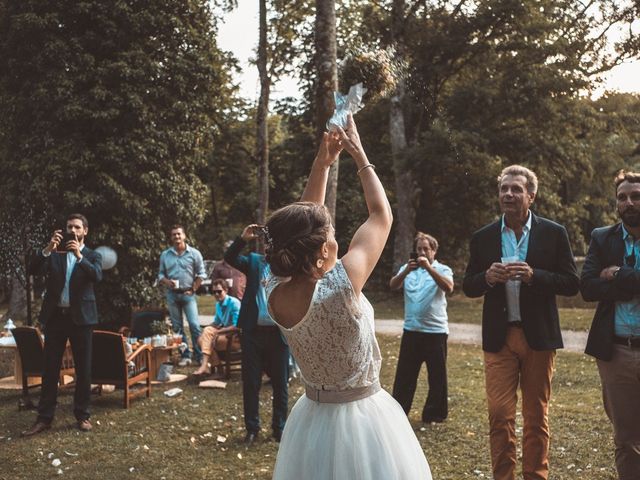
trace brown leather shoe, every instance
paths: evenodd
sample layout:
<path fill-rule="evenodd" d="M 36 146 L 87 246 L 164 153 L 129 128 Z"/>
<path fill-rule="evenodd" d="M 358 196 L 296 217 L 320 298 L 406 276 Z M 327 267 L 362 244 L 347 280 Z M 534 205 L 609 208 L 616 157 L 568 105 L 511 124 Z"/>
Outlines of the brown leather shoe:
<path fill-rule="evenodd" d="M 36 421 L 34 425 L 29 429 L 22 432 L 20 436 L 27 437 L 36 435 L 45 431 L 51 428 L 51 424 L 40 421 Z"/>
<path fill-rule="evenodd" d="M 78 420 L 77 423 L 77 427 L 80 431 L 87 432 L 91 431 L 92 429 L 92 425 L 88 419 L 83 419 L 85 420 Z"/>

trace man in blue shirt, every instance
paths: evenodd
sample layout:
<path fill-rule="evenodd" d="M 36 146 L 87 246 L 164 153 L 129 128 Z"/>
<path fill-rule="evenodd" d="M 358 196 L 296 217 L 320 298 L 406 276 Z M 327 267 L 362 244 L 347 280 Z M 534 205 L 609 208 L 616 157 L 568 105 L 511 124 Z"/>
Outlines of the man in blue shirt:
<path fill-rule="evenodd" d="M 272 384 L 273 396 L 272 435 L 276 441 L 280 441 L 288 410 L 288 376 L 289 348 L 277 326 L 267 311 L 267 302 L 264 284 L 269 273 L 269 267 L 263 255 L 253 252 L 241 256 L 242 249 L 250 242 L 257 239 L 261 228 L 254 223 L 245 227 L 242 233 L 232 244 L 223 256 L 226 262 L 246 275 L 247 281 L 246 288 L 241 304 L 238 325 L 242 330 L 242 364 L 243 404 L 246 433 L 244 441 L 247 447 L 251 447 L 257 439 L 260 430 L 259 399 L 263 371 L 268 371 Z"/>
<path fill-rule="evenodd" d="M 202 282 L 206 277 L 203 258 L 198 250 L 186 244 L 186 234 L 182 225 L 175 225 L 171 228 L 170 235 L 173 246 L 163 251 L 160 257 L 158 279 L 160 284 L 167 287 L 166 295 L 167 303 L 172 324 L 173 331 L 182 335 L 186 344 L 187 340 L 183 328 L 183 312 L 189 325 L 196 364 L 201 361 L 202 353 L 198 344 L 201 331 L 198 319 L 198 313 L 197 302 L 195 294 Z M 178 365 L 185 366 L 192 364 L 190 351 L 186 348 Z"/>
<path fill-rule="evenodd" d="M 238 351 L 241 347 L 237 336 L 230 337 L 225 334 L 239 331 L 237 327 L 238 317 L 240 310 L 240 300 L 228 294 L 229 285 L 224 279 L 217 279 L 212 282 L 212 292 L 216 299 L 216 311 L 213 324 L 205 328 L 200 337 L 199 342 L 203 357 L 202 363 L 199 369 L 195 371 L 193 375 L 205 375 L 211 372 L 210 367 L 214 368 L 221 363 L 217 351 L 225 351 L 231 338 L 232 343 L 231 348 Z"/>
<path fill-rule="evenodd" d="M 524 479 L 545 480 L 549 478 L 549 452 L 550 432 L 548 415 L 556 351 L 563 346 L 556 295 L 572 296 L 578 292 L 579 282 L 574 259 L 566 229 L 557 223 L 534 214 L 530 209 L 537 195 L 538 181 L 534 171 L 519 165 L 510 165 L 503 170 L 498 178 L 498 201 L 503 216 L 474 233 L 470 242 L 468 263 L 463 282 L 463 292 L 471 298 L 484 297 L 482 320 L 482 347 L 484 352 L 485 382 L 489 415 L 489 442 L 494 480 L 514 480 L 516 476 L 517 456 L 516 416 L 518 393 L 520 389 L 523 421 L 522 436 L 522 475 Z"/>
<path fill-rule="evenodd" d="M 640 173 L 621 171 L 615 178 L 617 211 L 623 222 L 610 226 L 598 228 L 593 231 L 581 278 L 581 293 L 586 301 L 599 301 L 588 337 L 586 353 L 596 358 L 602 385 L 605 410 L 614 427 L 615 459 L 619 480 L 640 479 L 640 416 L 637 412 L 640 401 Z"/>
<path fill-rule="evenodd" d="M 418 376 L 423 362 L 427 365 L 429 391 L 422 413 L 422 421 L 427 423 L 444 421 L 448 414 L 446 359 L 447 353 L 448 323 L 446 293 L 452 293 L 454 285 L 452 269 L 434 260 L 439 244 L 433 236 L 418 231 L 414 241 L 415 256 L 408 261 L 390 281 L 390 289 L 404 288 L 405 310 L 405 321 L 393 391 L 393 395 L 408 416 L 416 388 Z"/>

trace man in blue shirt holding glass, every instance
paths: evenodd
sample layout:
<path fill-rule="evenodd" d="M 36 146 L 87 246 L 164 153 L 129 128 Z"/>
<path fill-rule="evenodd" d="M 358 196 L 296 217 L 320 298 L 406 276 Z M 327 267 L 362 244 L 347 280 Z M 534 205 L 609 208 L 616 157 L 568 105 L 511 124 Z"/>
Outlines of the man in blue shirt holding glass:
<path fill-rule="evenodd" d="M 435 260 L 439 242 L 432 236 L 418 231 L 414 241 L 414 252 L 409 260 L 390 281 L 390 289 L 404 288 L 405 310 L 405 321 L 393 391 L 393 397 L 400 403 L 406 414 L 410 411 L 417 384 L 417 380 L 423 361 L 427 367 L 429 391 L 422 413 L 422 421 L 427 423 L 444 421 L 448 414 L 448 396 L 446 368 L 448 325 L 446 293 L 454 292 L 453 271 L 447 266 Z"/>
<path fill-rule="evenodd" d="M 198 342 L 201 332 L 198 316 L 197 300 L 195 294 L 206 276 L 202 254 L 195 248 L 186 244 L 186 234 L 183 226 L 178 224 L 171 227 L 170 236 L 173 246 L 163 251 L 160 257 L 158 280 L 161 285 L 167 287 L 166 296 L 173 332 L 183 335 L 183 343 L 187 341 L 183 328 L 183 312 L 186 317 L 189 326 L 196 363 L 201 362 L 202 354 Z M 190 350 L 186 348 L 178 365 L 185 366 L 192 363 Z"/>
<path fill-rule="evenodd" d="M 581 293 L 586 301 L 599 301 L 589 334 L 586 353 L 596 358 L 602 385 L 604 406 L 614 430 L 615 458 L 619 479 L 624 480 L 640 479 L 640 416 L 637 411 L 640 401 L 640 173 L 620 171 L 615 179 L 617 211 L 623 222 L 610 226 L 598 228 L 593 231 L 581 278 Z"/>
<path fill-rule="evenodd" d="M 212 281 L 212 292 L 216 299 L 216 311 L 213 323 L 205 328 L 200 336 L 199 343 L 203 356 L 202 364 L 199 369 L 195 371 L 193 375 L 205 375 L 210 373 L 210 368 L 214 368 L 221 363 L 217 351 L 226 351 L 229 341 L 232 341 L 231 349 L 235 350 L 240 350 L 240 344 L 237 336 L 229 337 L 226 334 L 238 331 L 237 324 L 241 305 L 240 300 L 228 294 L 229 285 L 224 279 L 217 279 Z"/>

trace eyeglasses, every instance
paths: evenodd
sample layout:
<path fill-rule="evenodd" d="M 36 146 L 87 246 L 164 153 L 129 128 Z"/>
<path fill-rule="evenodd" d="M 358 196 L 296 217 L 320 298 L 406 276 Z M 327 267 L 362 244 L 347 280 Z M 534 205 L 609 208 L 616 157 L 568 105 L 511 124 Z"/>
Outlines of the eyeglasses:
<path fill-rule="evenodd" d="M 220 294 L 224 291 L 222 290 L 213 290 L 212 293 L 215 294 Z"/>

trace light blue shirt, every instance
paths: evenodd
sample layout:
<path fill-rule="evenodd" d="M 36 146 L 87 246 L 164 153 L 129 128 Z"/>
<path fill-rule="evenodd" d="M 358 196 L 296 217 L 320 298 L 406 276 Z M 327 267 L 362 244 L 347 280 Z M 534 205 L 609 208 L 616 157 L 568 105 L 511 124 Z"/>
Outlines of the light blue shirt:
<path fill-rule="evenodd" d="M 216 312 L 213 324 L 220 327 L 237 326 L 238 319 L 241 303 L 237 298 L 227 295 L 223 301 L 216 303 Z"/>
<path fill-rule="evenodd" d="M 405 315 L 404 330 L 428 333 L 449 333 L 447 310 L 447 302 L 445 293 L 437 284 L 429 272 L 423 268 L 417 268 L 409 273 L 405 278 L 403 283 Z M 435 261 L 431 264 L 439 274 L 453 280 L 453 273 L 450 267 Z M 398 272 L 402 271 L 408 266 L 404 264 Z"/>
<path fill-rule="evenodd" d="M 74 253 L 68 250 L 66 261 L 67 259 L 65 283 L 63 289 L 61 293 L 60 300 L 57 306 L 64 307 L 70 307 L 70 295 L 69 293 L 70 279 L 73 273 L 74 268 L 79 262 Z M 84 249 L 84 245 L 80 249 L 80 253 Z"/>
<path fill-rule="evenodd" d="M 506 225 L 504 215 L 502 216 L 501 225 L 501 243 L 503 262 L 505 264 L 505 258 L 516 258 L 520 261 L 524 262 L 527 256 L 532 217 L 530 210 L 527 221 L 523 227 L 522 236 L 518 241 L 514 231 Z M 507 306 L 508 322 L 514 322 L 521 321 L 520 302 L 520 296 L 521 280 L 512 279 L 506 282 L 505 287 Z"/>
<path fill-rule="evenodd" d="M 260 280 L 256 295 L 256 300 L 258 311 L 257 324 L 263 326 L 275 326 L 277 325 L 268 312 L 267 300 L 266 295 L 265 285 L 270 272 L 270 268 L 263 256 L 260 266 Z"/>
<path fill-rule="evenodd" d="M 165 278 L 172 280 L 179 280 L 179 289 L 187 289 L 192 287 L 197 276 L 206 280 L 206 273 L 202 254 L 196 249 L 187 245 L 185 251 L 179 254 L 173 246 L 163 251 L 160 257 L 158 280 L 160 281 Z"/>
<path fill-rule="evenodd" d="M 625 302 L 615 302 L 615 320 L 614 327 L 615 335 L 625 337 L 635 336 L 640 337 L 640 296 L 636 295 L 631 301 Z M 640 240 L 636 240 L 622 225 L 623 234 L 623 238 L 625 245 L 625 258 L 623 258 L 623 265 L 627 256 L 635 256 L 635 270 L 640 270 Z"/>

